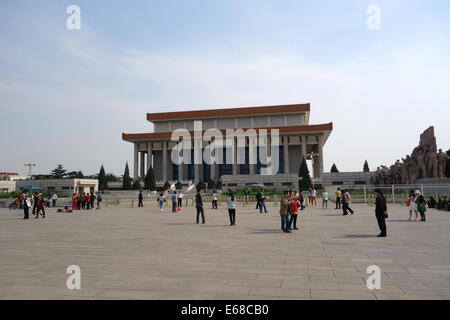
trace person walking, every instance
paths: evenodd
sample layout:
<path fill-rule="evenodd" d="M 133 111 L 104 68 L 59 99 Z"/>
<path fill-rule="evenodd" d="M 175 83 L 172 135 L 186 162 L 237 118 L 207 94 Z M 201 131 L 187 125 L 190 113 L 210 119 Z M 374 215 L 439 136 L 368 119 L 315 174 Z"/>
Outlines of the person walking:
<path fill-rule="evenodd" d="M 305 202 L 304 197 L 302 191 L 300 190 L 298 194 L 298 201 L 300 205 L 300 210 L 304 210 L 305 209 L 304 200 Z"/>
<path fill-rule="evenodd" d="M 141 190 L 138 195 L 138 207 L 143 207 L 143 195 Z"/>
<path fill-rule="evenodd" d="M 341 198 L 342 204 L 342 208 L 341 206 L 343 213 L 343 215 L 347 215 L 348 213 L 347 205 L 346 200 L 347 199 L 345 195 L 345 190 L 342 190 L 342 200 Z"/>
<path fill-rule="evenodd" d="M 213 191 L 212 202 L 212 209 L 218 209 L 218 200 L 216 192 L 216 190 Z"/>
<path fill-rule="evenodd" d="M 202 224 L 205 224 L 205 220 L 204 209 L 202 199 L 201 190 L 197 190 L 197 193 L 195 197 L 196 208 L 197 212 L 196 219 L 196 223 L 199 224 L 199 216 L 201 213 L 202 219 Z"/>
<path fill-rule="evenodd" d="M 259 191 L 258 190 L 256 197 L 255 196 L 256 200 L 256 208 L 255 208 L 256 210 L 260 208 L 261 197 L 262 193 Z"/>
<path fill-rule="evenodd" d="M 336 201 L 336 205 L 335 209 L 341 209 L 341 201 L 342 193 L 340 189 L 341 188 L 337 188 L 336 193 L 335 191 Z"/>
<path fill-rule="evenodd" d="M 375 203 L 375 213 L 379 227 L 381 232 L 378 236 L 379 237 L 386 237 L 387 234 L 386 229 L 385 219 L 386 219 L 388 215 L 387 208 L 386 200 L 384 196 L 381 191 L 382 190 L 376 189 L 374 191 L 375 198 L 376 196 Z"/>
<path fill-rule="evenodd" d="M 421 217 L 420 221 L 425 222 L 426 220 L 425 214 L 426 210 L 426 201 L 422 194 L 419 194 L 419 195 L 417 199 L 417 209 L 419 212 Z"/>
<path fill-rule="evenodd" d="M 245 203 L 248 203 L 248 198 L 250 194 L 250 192 L 247 187 L 245 190 Z"/>
<path fill-rule="evenodd" d="M 33 205 L 32 214 L 35 215 L 38 210 L 39 195 L 36 191 L 33 197 Z"/>
<path fill-rule="evenodd" d="M 24 203 L 23 207 L 24 211 L 24 218 L 22 219 L 29 219 L 29 209 L 31 206 L 31 199 L 27 196 L 29 195 L 25 195 L 24 199 Z"/>
<path fill-rule="evenodd" d="M 42 195 L 39 198 L 38 205 L 38 209 L 37 213 L 35 217 L 35 219 L 38 219 L 40 213 L 42 212 L 42 218 L 45 218 L 45 201 Z"/>
<path fill-rule="evenodd" d="M 98 192 L 97 193 L 97 209 L 100 209 L 102 200 L 101 194 Z"/>
<path fill-rule="evenodd" d="M 294 230 L 298 230 L 297 225 L 298 209 L 299 203 L 298 196 L 296 193 L 296 191 L 293 191 L 292 194 L 291 199 L 292 203 L 290 207 L 290 211 L 291 215 L 289 223 L 290 227 L 291 231 L 292 230 L 292 226 Z"/>
<path fill-rule="evenodd" d="M 409 208 L 409 221 L 413 220 L 412 219 L 412 214 L 414 211 L 415 215 L 415 221 L 419 220 L 418 219 L 418 215 L 417 204 L 418 194 L 420 194 L 420 193 L 417 189 L 415 192 L 412 190 L 411 189 L 410 194 L 407 203 L 407 204 Z"/>
<path fill-rule="evenodd" d="M 181 208 L 180 209 L 182 208 L 182 204 L 183 196 L 184 196 L 182 192 L 180 191 L 178 192 L 177 201 L 178 199 L 177 207 Z"/>
<path fill-rule="evenodd" d="M 324 189 L 322 193 L 322 201 L 323 199 L 322 205 L 322 209 L 327 209 L 328 201 L 328 193 L 326 189 Z"/>
<path fill-rule="evenodd" d="M 93 209 L 94 209 L 94 205 L 96 197 L 93 192 L 92 194 L 91 192 L 90 199 L 90 208 Z"/>
<path fill-rule="evenodd" d="M 56 207 L 57 203 L 57 201 L 58 197 L 57 197 L 56 193 L 53 193 L 52 198 L 52 207 Z"/>
<path fill-rule="evenodd" d="M 267 213 L 267 211 L 265 201 L 266 197 L 264 195 L 264 189 L 262 189 L 260 195 L 260 201 L 259 206 L 260 212 L 261 214 L 264 207 L 264 212 Z"/>
<path fill-rule="evenodd" d="M 351 202 L 351 197 L 347 189 L 344 189 L 342 193 L 342 203 L 343 215 L 347 215 L 349 210 L 352 215 L 354 214 L 354 211 L 349 206 Z"/>
<path fill-rule="evenodd" d="M 173 191 L 173 193 L 171 197 L 172 203 L 172 213 L 176 213 L 177 211 L 177 196 L 176 191 Z"/>
<path fill-rule="evenodd" d="M 290 194 L 289 190 L 284 192 L 284 196 L 281 200 L 280 203 L 280 207 L 281 227 L 282 231 L 286 233 L 291 233 L 290 228 L 290 224 L 288 212 L 290 206 L 292 202 L 290 199 Z"/>
<path fill-rule="evenodd" d="M 160 211 L 163 212 L 164 210 L 164 203 L 166 202 L 165 197 L 163 193 L 164 192 L 161 192 L 157 199 L 157 203 L 158 202 L 160 207 Z"/>
<path fill-rule="evenodd" d="M 230 221 L 230 226 L 234 226 L 235 224 L 236 205 L 235 197 L 234 196 L 231 190 L 232 189 L 228 189 L 228 193 L 227 204 Z"/>

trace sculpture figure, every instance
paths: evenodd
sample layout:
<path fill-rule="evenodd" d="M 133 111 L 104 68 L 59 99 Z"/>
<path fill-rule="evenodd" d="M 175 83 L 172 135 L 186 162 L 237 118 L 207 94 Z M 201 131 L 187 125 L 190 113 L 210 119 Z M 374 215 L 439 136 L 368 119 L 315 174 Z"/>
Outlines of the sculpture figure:
<path fill-rule="evenodd" d="M 423 148 L 418 148 L 418 150 L 413 150 L 416 151 L 412 156 L 415 160 L 416 164 L 416 171 L 417 169 L 416 175 L 416 179 L 412 180 L 413 184 L 417 178 L 426 178 L 427 176 L 427 172 L 425 162 L 425 152 Z"/>
<path fill-rule="evenodd" d="M 442 179 L 445 178 L 446 166 L 447 159 L 449 158 L 447 154 L 442 151 L 442 149 L 439 149 L 439 153 L 437 154 L 438 172 L 438 177 Z"/>
<path fill-rule="evenodd" d="M 437 165 L 438 167 L 437 158 L 437 154 L 435 150 L 430 146 L 428 146 L 426 150 L 427 150 L 427 152 L 425 158 L 427 170 L 427 177 L 432 178 L 438 178 L 438 170 Z"/>

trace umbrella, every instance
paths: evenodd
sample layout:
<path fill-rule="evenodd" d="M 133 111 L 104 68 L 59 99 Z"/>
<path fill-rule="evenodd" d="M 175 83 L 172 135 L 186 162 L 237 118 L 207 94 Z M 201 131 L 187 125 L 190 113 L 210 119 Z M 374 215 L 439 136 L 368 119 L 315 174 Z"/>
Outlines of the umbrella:
<path fill-rule="evenodd" d="M 31 186 L 24 187 L 23 190 L 41 190 L 41 188 L 36 186 L 31 185 Z"/>

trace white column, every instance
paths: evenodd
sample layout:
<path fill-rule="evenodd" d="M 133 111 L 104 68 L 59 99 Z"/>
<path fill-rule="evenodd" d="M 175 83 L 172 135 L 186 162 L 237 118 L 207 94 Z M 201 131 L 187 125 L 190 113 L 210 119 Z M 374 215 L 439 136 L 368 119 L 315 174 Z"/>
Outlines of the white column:
<path fill-rule="evenodd" d="M 307 137 L 303 135 L 301 136 L 301 140 L 302 158 L 304 157 L 306 159 L 307 146 L 306 145 Z"/>
<path fill-rule="evenodd" d="M 153 143 L 149 142 L 147 144 L 147 171 L 152 167 L 153 169 L 152 158 L 152 144 Z"/>
<path fill-rule="evenodd" d="M 319 155 L 318 174 L 319 175 L 318 178 L 322 178 L 323 172 L 324 172 L 323 155 L 323 135 L 319 135 L 318 138 L 318 151 Z"/>
<path fill-rule="evenodd" d="M 289 137 L 285 136 L 283 138 L 284 159 L 284 173 L 287 174 L 289 173 L 289 160 L 288 143 L 288 138 Z"/>
<path fill-rule="evenodd" d="M 167 163 L 168 159 L 167 154 L 167 141 L 163 141 L 162 143 L 163 151 L 163 155 L 162 159 L 163 163 L 162 165 L 163 169 L 163 175 L 162 173 L 163 179 L 164 184 L 167 180 L 167 171 L 168 167 Z"/>
<path fill-rule="evenodd" d="M 139 168 L 138 164 L 139 160 L 138 155 L 138 144 L 136 141 L 134 144 L 134 164 L 133 168 L 134 172 L 134 179 L 136 180 L 138 177 L 138 172 Z"/>
<path fill-rule="evenodd" d="M 233 166 L 232 164 L 233 175 L 238 175 L 239 173 L 239 166 L 237 163 L 237 143 L 236 138 L 233 137 L 233 142 L 232 146 L 233 152 L 232 150 L 233 158 Z"/>

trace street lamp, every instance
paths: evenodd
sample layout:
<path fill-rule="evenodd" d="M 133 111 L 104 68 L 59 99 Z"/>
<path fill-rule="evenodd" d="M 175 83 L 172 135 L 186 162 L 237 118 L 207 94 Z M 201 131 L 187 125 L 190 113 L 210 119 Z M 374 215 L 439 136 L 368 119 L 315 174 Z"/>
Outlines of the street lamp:
<path fill-rule="evenodd" d="M 33 163 L 27 163 L 29 164 L 25 164 L 23 165 L 29 168 L 29 177 L 31 181 L 32 176 L 31 171 L 32 173 L 32 167 L 37 165 Z"/>
<path fill-rule="evenodd" d="M 310 152 L 306 154 L 308 158 L 313 159 L 315 157 L 319 156 L 319 153 L 317 153 L 313 151 Z"/>

